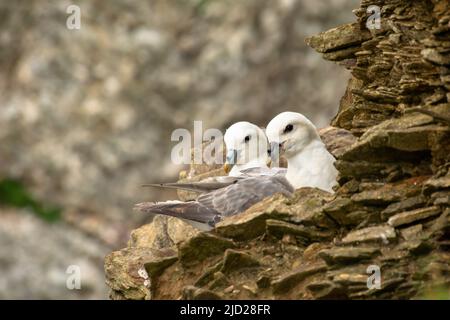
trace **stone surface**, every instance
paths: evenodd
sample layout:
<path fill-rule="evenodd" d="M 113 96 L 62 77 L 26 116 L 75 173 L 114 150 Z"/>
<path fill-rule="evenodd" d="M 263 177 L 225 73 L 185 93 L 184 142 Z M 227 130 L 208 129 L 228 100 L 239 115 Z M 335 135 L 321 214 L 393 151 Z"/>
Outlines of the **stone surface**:
<path fill-rule="evenodd" d="M 311 265 L 307 266 L 303 266 L 297 270 L 293 271 L 286 275 L 280 277 L 280 279 L 274 280 L 271 284 L 273 288 L 274 293 L 285 293 L 293 288 L 300 282 L 309 276 L 313 275 L 316 273 L 326 270 L 325 264 L 318 263 L 318 264 Z"/>
<path fill-rule="evenodd" d="M 238 240 L 248 240 L 259 236 L 265 233 L 266 229 L 266 219 L 279 220 L 284 220 L 300 224 L 316 224 L 321 227 L 326 227 L 334 224 L 321 212 L 321 206 L 325 201 L 325 199 L 332 196 L 328 193 L 319 189 L 307 188 L 296 190 L 293 197 L 289 199 L 282 195 L 275 195 L 264 200 L 248 209 L 244 213 L 230 217 L 228 217 L 216 225 L 216 232 L 225 237 L 229 237 Z"/>
<path fill-rule="evenodd" d="M 425 204 L 425 198 L 421 195 L 413 197 L 412 197 L 402 201 L 391 204 L 384 209 L 381 213 L 382 214 L 382 218 L 385 222 L 388 218 L 396 213 L 403 211 L 414 209 L 415 209 Z"/>
<path fill-rule="evenodd" d="M 329 126 L 319 130 L 319 134 L 322 140 L 326 146 L 328 151 L 336 158 L 338 158 L 343 154 L 356 142 L 356 138 L 350 131 L 335 127 Z"/>
<path fill-rule="evenodd" d="M 221 271 L 226 274 L 234 272 L 239 270 L 243 268 L 249 268 L 256 267 L 260 265 L 259 261 L 247 253 L 234 250 L 230 249 L 226 249 L 224 257 L 223 264 Z"/>
<path fill-rule="evenodd" d="M 423 226 L 420 224 L 405 228 L 406 229 L 401 230 L 401 234 L 404 239 L 406 240 L 410 240 L 418 237 L 422 231 L 423 230 Z"/>
<path fill-rule="evenodd" d="M 199 288 L 193 286 L 189 286 L 183 289 L 183 298 L 187 300 L 218 300 L 222 299 L 222 297 L 216 293 L 210 290 Z"/>
<path fill-rule="evenodd" d="M 157 276 L 167 267 L 174 263 L 177 258 L 174 251 L 169 249 L 162 250 L 158 250 L 142 247 L 131 247 L 114 252 L 105 257 L 105 265 L 106 283 L 112 290 L 111 295 L 116 298 L 119 296 L 126 299 L 152 299 L 151 289 L 152 281 L 151 277 Z"/>
<path fill-rule="evenodd" d="M 406 180 L 399 183 L 389 184 L 385 184 L 379 188 L 376 189 L 363 191 L 359 193 L 354 194 L 351 198 L 353 202 L 374 205 L 381 205 L 399 201 L 403 200 L 407 197 L 414 195 L 420 192 L 421 188 L 417 183 L 416 179 L 412 179 L 410 180 Z"/>
<path fill-rule="evenodd" d="M 132 231 L 127 245 L 133 247 L 147 247 L 157 249 L 173 247 L 179 244 L 183 241 L 197 235 L 199 231 L 187 223 L 177 218 L 158 215 L 153 218 L 152 223 L 146 224 Z"/>
<path fill-rule="evenodd" d="M 266 220 L 266 226 L 267 234 L 274 236 L 281 239 L 284 235 L 292 235 L 299 238 L 301 242 L 312 242 L 323 241 L 332 238 L 333 234 L 329 231 L 318 230 L 317 228 L 311 227 L 306 227 L 301 225 L 297 225 L 277 220 Z"/>
<path fill-rule="evenodd" d="M 429 207 L 414 210 L 400 213 L 393 216 L 388 220 L 388 224 L 392 226 L 397 227 L 403 225 L 408 224 L 428 218 L 437 215 L 441 212 L 440 208 L 437 206 Z"/>
<path fill-rule="evenodd" d="M 370 227 L 358 230 L 353 231 L 347 234 L 342 240 L 343 243 L 356 243 L 361 242 L 382 241 L 387 242 L 396 238 L 396 234 L 395 229 L 389 226 L 373 226 L 375 227 Z"/>
<path fill-rule="evenodd" d="M 357 262 L 362 260 L 366 260 L 372 258 L 375 254 L 380 254 L 380 250 L 377 248 L 363 247 L 351 248 L 353 247 L 345 248 L 336 248 L 325 250 L 319 252 L 319 256 L 329 265 L 342 264 L 349 264 Z"/>
<path fill-rule="evenodd" d="M 199 234 L 189 239 L 185 242 L 180 244 L 179 249 L 179 253 L 180 261 L 183 265 L 187 266 L 195 264 L 201 262 L 202 260 L 215 255 L 225 252 L 226 249 L 230 248 L 234 248 L 236 246 L 233 241 L 223 238 L 207 233 L 199 233 Z"/>

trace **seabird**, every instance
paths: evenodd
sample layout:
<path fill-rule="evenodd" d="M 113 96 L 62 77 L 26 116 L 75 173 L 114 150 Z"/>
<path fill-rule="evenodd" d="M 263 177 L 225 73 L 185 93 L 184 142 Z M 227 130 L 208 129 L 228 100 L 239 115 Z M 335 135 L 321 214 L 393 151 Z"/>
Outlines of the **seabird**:
<path fill-rule="evenodd" d="M 330 153 L 320 138 L 316 128 L 313 123 L 300 113 L 290 112 L 283 112 L 272 119 L 266 127 L 266 132 L 271 148 L 271 156 L 274 163 L 282 154 L 287 160 L 287 169 L 286 178 L 296 190 L 301 187 L 315 187 L 329 192 L 333 192 L 333 186 L 337 184 L 336 179 L 338 172 L 334 165 L 335 159 Z"/>
<path fill-rule="evenodd" d="M 226 131 L 224 136 L 224 140 L 226 147 L 226 160 L 224 166 L 224 170 L 229 176 L 221 176 L 211 177 L 198 182 L 181 182 L 153 184 L 145 184 L 144 186 L 180 189 L 197 192 L 208 192 L 222 188 L 234 183 L 239 179 L 254 177 L 261 175 L 272 175 L 279 172 L 275 170 L 269 169 L 268 164 L 270 160 L 269 154 L 270 150 L 267 138 L 263 130 L 257 126 L 249 122 L 241 121 L 230 126 Z"/>

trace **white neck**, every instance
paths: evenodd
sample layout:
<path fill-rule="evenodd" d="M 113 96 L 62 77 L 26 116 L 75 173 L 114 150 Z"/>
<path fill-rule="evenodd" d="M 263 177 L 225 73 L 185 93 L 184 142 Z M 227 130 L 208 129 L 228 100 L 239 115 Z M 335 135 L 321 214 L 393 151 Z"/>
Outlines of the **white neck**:
<path fill-rule="evenodd" d="M 237 176 L 241 175 L 241 171 L 246 169 L 258 167 L 261 168 L 268 168 L 267 163 L 267 157 L 263 156 L 265 157 L 260 157 L 252 160 L 248 162 L 245 164 L 235 164 L 229 173 L 229 176 Z"/>
<path fill-rule="evenodd" d="M 316 187 L 329 192 L 333 192 L 332 188 L 336 183 L 337 171 L 333 164 L 335 160 L 333 156 L 328 152 L 324 144 L 320 139 L 314 140 L 299 152 L 287 159 L 288 163 L 288 167 L 286 177 L 296 190 L 301 187 Z"/>

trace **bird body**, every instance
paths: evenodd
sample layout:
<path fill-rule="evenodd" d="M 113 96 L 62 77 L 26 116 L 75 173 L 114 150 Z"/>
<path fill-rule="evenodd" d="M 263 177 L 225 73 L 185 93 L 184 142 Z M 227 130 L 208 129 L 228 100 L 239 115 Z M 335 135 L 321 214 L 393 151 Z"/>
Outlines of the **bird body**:
<path fill-rule="evenodd" d="M 288 180 L 294 188 L 307 187 L 316 187 L 329 192 L 333 192 L 333 187 L 336 183 L 337 171 L 334 166 L 335 158 L 330 154 L 321 140 L 315 126 L 304 116 L 298 113 L 292 112 L 283 112 L 272 119 L 267 126 L 266 133 L 272 150 L 271 155 L 275 163 L 282 153 L 288 163 L 286 176 Z"/>
<path fill-rule="evenodd" d="M 321 141 L 315 140 L 317 141 L 312 142 L 301 151 L 292 157 L 290 163 L 288 163 L 286 178 L 291 182 L 295 189 L 303 187 L 315 187 L 329 192 L 333 192 L 333 187 L 336 183 L 336 177 L 337 171 L 333 164 L 335 160 L 333 156 L 327 151 L 324 145 Z"/>

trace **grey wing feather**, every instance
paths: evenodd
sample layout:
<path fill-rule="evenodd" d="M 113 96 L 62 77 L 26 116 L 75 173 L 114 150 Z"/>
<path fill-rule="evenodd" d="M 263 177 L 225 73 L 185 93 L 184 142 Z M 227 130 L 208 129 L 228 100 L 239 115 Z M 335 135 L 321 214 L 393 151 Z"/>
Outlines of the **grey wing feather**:
<path fill-rule="evenodd" d="M 162 202 L 154 203 L 148 202 L 142 203 L 135 205 L 135 209 L 144 213 L 161 214 L 175 217 L 194 221 L 204 223 L 214 224 L 218 219 L 220 217 L 219 212 L 215 211 L 213 208 L 209 208 L 202 204 L 196 201 L 181 202 L 179 201 L 168 201 L 166 202 Z"/>
<path fill-rule="evenodd" d="M 180 202 L 182 201 L 172 201 L 156 203 L 144 203 L 138 204 L 134 207 L 140 211 L 145 213 L 162 214 L 207 224 L 213 226 L 224 217 L 239 214 L 258 202 L 269 196 L 279 193 L 289 196 L 293 195 L 294 189 L 282 173 L 274 175 L 266 175 L 254 177 L 250 177 L 243 179 L 239 179 L 234 183 L 225 187 L 199 196 L 196 201 Z"/>
<path fill-rule="evenodd" d="M 145 184 L 141 186 L 148 187 L 158 187 L 163 188 L 178 189 L 197 192 L 208 192 L 226 187 L 234 183 L 238 180 L 243 179 L 243 177 L 220 176 L 208 178 L 198 182 L 179 182 L 171 183 L 149 184 Z"/>
<path fill-rule="evenodd" d="M 240 180 L 234 184 L 222 189 L 217 190 L 209 193 L 203 194 L 196 200 L 207 207 L 212 208 L 223 216 L 235 215 L 244 211 L 254 204 L 276 193 L 281 193 L 287 196 L 291 196 L 294 191 L 294 189 L 284 176 L 278 175 L 273 176 L 265 176 L 251 177 L 246 179 Z"/>
<path fill-rule="evenodd" d="M 259 167 L 253 167 L 255 168 L 250 168 L 241 170 L 242 175 L 246 177 L 268 176 L 272 176 L 280 174 L 285 174 L 287 170 L 286 168 L 274 167 L 275 168 Z"/>
<path fill-rule="evenodd" d="M 179 182 L 171 183 L 149 184 L 145 184 L 141 186 L 146 187 L 158 187 L 163 188 L 178 189 L 197 192 L 204 193 L 224 188 L 235 183 L 239 180 L 247 179 L 247 178 L 251 177 L 268 176 L 272 176 L 280 174 L 285 174 L 286 170 L 285 168 L 271 168 L 255 167 L 242 170 L 241 175 L 236 177 L 232 176 L 220 176 L 207 178 L 201 181 L 197 182 Z"/>

